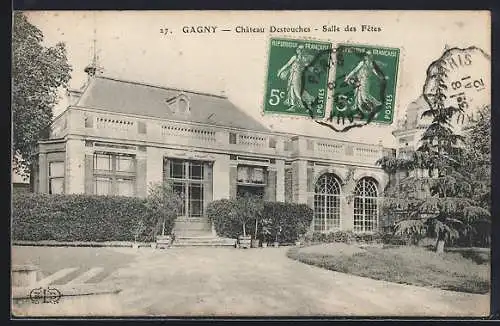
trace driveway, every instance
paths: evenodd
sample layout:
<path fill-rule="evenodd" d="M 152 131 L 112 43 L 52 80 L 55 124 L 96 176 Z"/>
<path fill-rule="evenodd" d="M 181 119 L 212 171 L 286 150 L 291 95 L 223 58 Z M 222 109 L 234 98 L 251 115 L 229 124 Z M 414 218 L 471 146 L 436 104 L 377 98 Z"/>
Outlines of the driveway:
<path fill-rule="evenodd" d="M 314 315 L 335 316 L 484 316 L 489 314 L 489 295 L 468 294 L 385 282 L 326 270 L 295 261 L 286 257 L 286 248 L 265 248 L 244 250 L 231 248 L 177 248 L 154 251 L 148 248 L 141 248 L 136 254 L 136 258 L 131 264 L 117 270 L 105 280 L 120 286 L 124 289 L 117 297 L 123 309 L 123 314 L 136 315 L 173 316 L 309 316 Z M 116 252 L 131 252 L 129 248 L 116 248 Z"/>

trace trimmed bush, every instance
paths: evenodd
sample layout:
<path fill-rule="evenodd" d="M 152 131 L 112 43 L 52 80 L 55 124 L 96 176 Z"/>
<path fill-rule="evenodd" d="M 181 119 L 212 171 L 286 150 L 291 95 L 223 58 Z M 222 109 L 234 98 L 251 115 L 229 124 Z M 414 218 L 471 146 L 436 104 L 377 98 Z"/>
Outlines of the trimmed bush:
<path fill-rule="evenodd" d="M 350 231 L 336 231 L 328 233 L 315 232 L 306 236 L 305 241 L 309 243 L 331 243 L 335 242 L 348 243 L 379 243 L 384 242 L 388 235 L 384 233 L 375 232 L 373 233 L 355 233 L 349 230 Z"/>
<path fill-rule="evenodd" d="M 239 221 L 231 218 L 231 213 L 233 209 L 234 204 L 234 200 L 224 199 L 220 199 L 222 200 L 217 200 L 210 203 L 207 208 L 207 214 L 209 218 L 214 225 L 216 232 L 219 236 L 230 238 L 236 238 L 243 233 Z"/>
<path fill-rule="evenodd" d="M 277 239 L 281 243 L 293 243 L 301 237 L 304 236 L 309 229 L 313 218 L 313 210 L 305 204 L 286 203 L 278 202 L 266 202 L 264 206 L 263 219 L 264 225 L 268 225 L 270 229 L 270 233 L 266 232 L 262 232 L 262 237 L 264 241 L 273 242 Z"/>
<path fill-rule="evenodd" d="M 158 218 L 145 205 L 146 201 L 140 198 L 126 197 L 97 196 L 81 195 L 68 195 L 28 194 L 20 193 L 13 195 L 12 224 L 12 239 L 28 241 L 52 240 L 57 241 L 133 241 L 139 223 L 143 220 L 144 227 L 137 241 L 153 241 Z M 172 225 L 170 223 L 168 232 L 170 233 Z"/>
<path fill-rule="evenodd" d="M 290 243 L 295 241 L 306 233 L 312 221 L 313 215 L 313 210 L 304 204 L 285 203 L 277 202 L 265 202 L 262 216 L 257 217 L 257 238 L 267 242 L 274 242 L 277 234 L 278 241 L 282 243 Z M 242 234 L 241 222 L 238 221 L 230 214 L 236 210 L 238 199 L 224 199 L 211 202 L 208 206 L 207 215 L 214 224 L 215 229 L 218 235 L 223 237 L 236 238 Z M 255 239 L 255 218 L 247 223 L 247 233 L 252 235 Z"/>

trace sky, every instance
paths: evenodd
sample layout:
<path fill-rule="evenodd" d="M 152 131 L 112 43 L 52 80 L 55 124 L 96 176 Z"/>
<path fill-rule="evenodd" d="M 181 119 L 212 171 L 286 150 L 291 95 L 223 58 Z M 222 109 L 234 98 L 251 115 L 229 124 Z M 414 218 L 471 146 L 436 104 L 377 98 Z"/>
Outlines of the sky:
<path fill-rule="evenodd" d="M 444 50 L 449 47 L 463 48 L 474 45 L 490 54 L 490 18 L 487 12 L 421 11 L 365 11 L 251 12 L 191 11 L 183 12 L 93 11 L 27 12 L 28 20 L 43 32 L 45 45 L 53 45 L 60 41 L 66 44 L 69 62 L 73 69 L 70 87 L 81 88 L 87 77 L 83 70 L 91 62 L 93 38 L 96 39 L 100 65 L 104 68 L 104 75 L 117 78 L 182 89 L 225 95 L 237 106 L 273 130 L 315 136 L 377 144 L 381 142 L 386 146 L 395 146 L 394 138 L 391 133 L 396 125 L 372 125 L 342 133 L 337 133 L 306 118 L 262 115 L 262 109 L 267 69 L 267 56 L 269 38 L 282 36 L 300 39 L 308 38 L 339 43 L 346 42 L 399 48 L 401 52 L 396 98 L 396 120 L 403 117 L 407 106 L 420 95 L 425 81 L 427 67 L 442 55 Z M 209 34 L 182 33 L 182 26 L 215 26 L 219 29 L 229 28 L 234 31 Z M 269 33 L 270 25 L 278 27 L 311 27 L 311 33 Z M 252 26 L 267 28 L 263 34 L 234 33 L 235 26 Z M 341 27 L 341 32 L 322 32 L 323 25 Z M 362 24 L 378 27 L 381 31 L 359 31 Z M 68 104 L 63 98 L 55 109 L 55 114 L 60 113 Z M 343 31 L 346 25 L 358 27 L 358 32 Z M 159 31 L 166 28 L 172 33 L 163 34 Z"/>

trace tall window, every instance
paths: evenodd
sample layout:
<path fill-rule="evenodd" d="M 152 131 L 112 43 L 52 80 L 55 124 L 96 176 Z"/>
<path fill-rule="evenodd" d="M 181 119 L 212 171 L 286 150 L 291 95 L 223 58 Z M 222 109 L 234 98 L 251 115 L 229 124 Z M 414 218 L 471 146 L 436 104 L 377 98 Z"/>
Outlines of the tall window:
<path fill-rule="evenodd" d="M 313 221 L 314 231 L 331 231 L 340 228 L 340 202 L 341 186 L 338 178 L 333 174 L 323 174 L 318 180 L 315 185 L 314 208 L 314 219 Z"/>
<path fill-rule="evenodd" d="M 168 160 L 169 168 L 169 178 L 173 183 L 173 188 L 183 198 L 184 204 L 181 210 L 181 216 L 200 217 L 204 215 L 204 209 L 205 173 L 205 163 L 200 161 L 191 161 L 175 159 Z"/>
<path fill-rule="evenodd" d="M 112 186 L 112 178 L 108 177 L 95 177 L 94 186 L 94 193 L 98 195 L 111 195 L 112 193 L 111 184 Z"/>
<path fill-rule="evenodd" d="M 95 153 L 93 162 L 94 174 L 94 194 L 101 195 L 135 196 L 135 158 L 133 155 L 114 153 Z"/>
<path fill-rule="evenodd" d="M 355 188 L 354 207 L 354 232 L 369 232 L 373 231 L 377 228 L 378 216 L 378 211 L 377 200 L 378 194 L 376 181 L 370 178 L 365 177 L 358 181 Z"/>
<path fill-rule="evenodd" d="M 64 193 L 64 177 L 65 173 L 64 172 L 65 166 L 64 162 L 49 162 L 49 194 L 60 194 Z"/>

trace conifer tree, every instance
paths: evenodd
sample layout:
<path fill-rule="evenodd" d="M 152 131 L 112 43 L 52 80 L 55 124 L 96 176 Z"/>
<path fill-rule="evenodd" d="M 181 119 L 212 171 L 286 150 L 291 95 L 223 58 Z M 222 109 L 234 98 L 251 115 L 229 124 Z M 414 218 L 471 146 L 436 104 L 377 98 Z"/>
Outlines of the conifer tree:
<path fill-rule="evenodd" d="M 430 117 L 432 121 L 421 137 L 421 145 L 406 158 L 384 157 L 377 161 L 387 173 L 397 173 L 397 171 L 413 171 L 410 175 L 402 180 L 396 185 L 387 190 L 384 206 L 386 212 L 393 213 L 397 211 L 402 213 L 401 219 L 396 222 L 394 232 L 398 235 L 406 236 L 416 241 L 422 237 L 429 236 L 436 238 L 436 252 L 443 253 L 445 244 L 475 230 L 479 221 L 488 223 L 490 215 L 489 209 L 484 203 L 487 191 L 478 197 L 477 192 L 479 188 L 477 177 L 473 172 L 475 161 L 471 160 L 470 146 L 475 144 L 467 144 L 464 136 L 456 133 L 450 122 L 453 116 L 458 113 L 462 113 L 463 109 L 445 105 L 446 96 L 445 71 L 439 64 L 435 73 L 429 77 L 434 78 L 434 85 L 424 97 L 429 105 L 429 109 L 423 112 L 422 117 Z M 481 184 L 485 188 L 484 177 Z"/>

